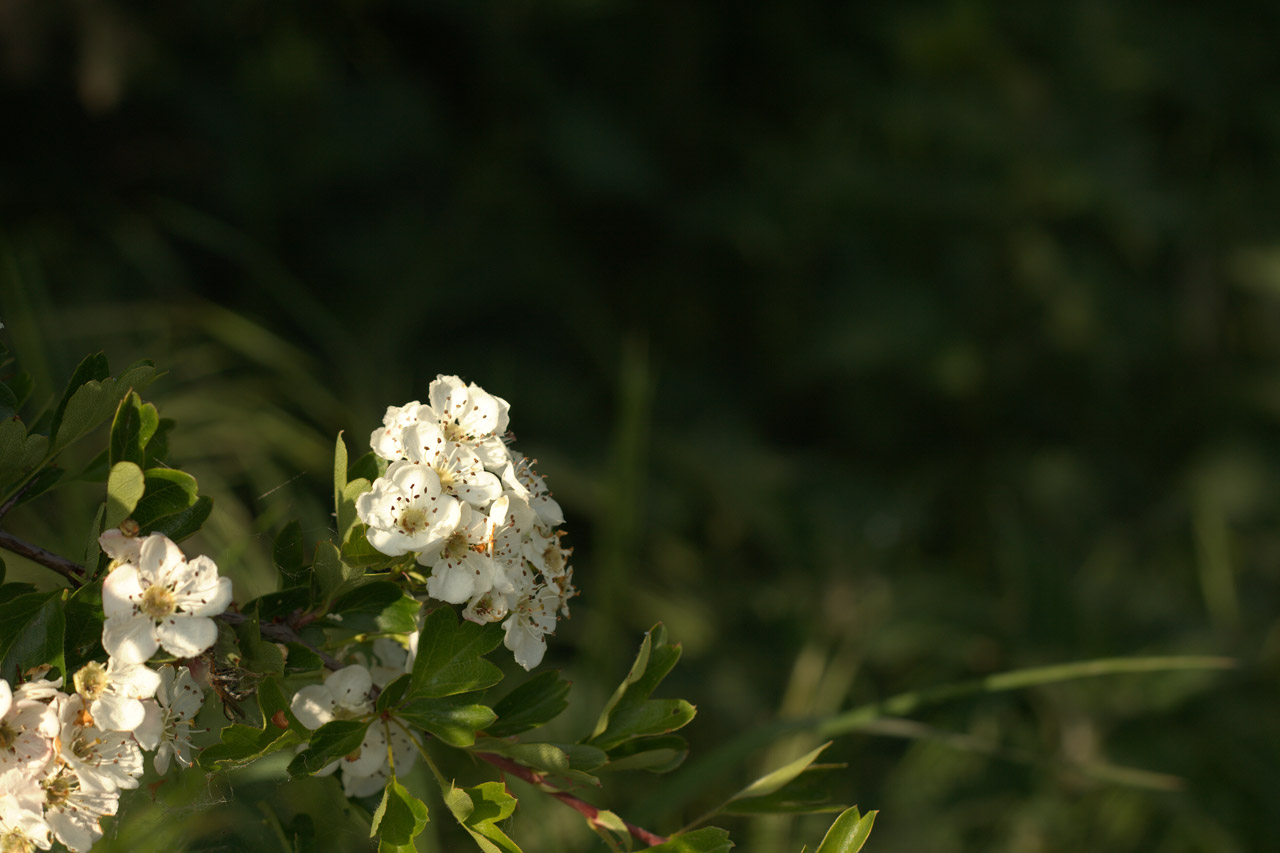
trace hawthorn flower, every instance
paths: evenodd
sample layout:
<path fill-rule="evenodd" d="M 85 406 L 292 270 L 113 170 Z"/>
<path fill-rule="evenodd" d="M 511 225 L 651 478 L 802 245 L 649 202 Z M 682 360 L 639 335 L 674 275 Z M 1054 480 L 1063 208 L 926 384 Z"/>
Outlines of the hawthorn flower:
<path fill-rule="evenodd" d="M 429 406 L 423 406 L 419 401 L 415 400 L 399 407 L 389 406 L 384 414 L 382 427 L 373 431 L 370 438 L 370 444 L 375 454 L 388 461 L 394 462 L 404 458 L 402 435 L 405 429 L 419 422 L 422 417 L 431 420 L 435 418 Z"/>
<path fill-rule="evenodd" d="M 38 848 L 44 850 L 51 849 L 50 827 L 44 819 L 39 801 L 33 798 L 33 790 L 17 790 L 0 787 L 0 850 L 4 853 L 31 853 Z"/>
<path fill-rule="evenodd" d="M 366 535 L 371 545 L 379 551 L 390 556 L 398 556 L 415 551 L 428 551 L 438 546 L 455 531 L 461 516 L 459 502 L 442 491 L 438 475 L 431 467 L 402 459 L 389 465 L 385 475 L 374 482 L 371 490 L 360 495 L 356 500 L 357 515 L 368 528 Z"/>
<path fill-rule="evenodd" d="M 103 834 L 100 822 L 102 817 L 115 814 L 119 804 L 119 791 L 104 792 L 86 789 L 81 786 L 79 776 L 65 765 L 39 783 L 44 795 L 44 816 L 56 839 L 75 853 L 87 852 Z"/>
<path fill-rule="evenodd" d="M 352 665 L 328 674 L 322 684 L 304 686 L 294 695 L 290 705 L 291 711 L 304 726 L 313 730 L 336 719 L 352 719 L 369 713 L 373 707 L 368 695 L 374 683 L 368 669 L 359 665 Z"/>
<path fill-rule="evenodd" d="M 561 605 L 561 591 L 553 585 L 544 585 L 532 594 L 524 597 L 512 608 L 513 612 L 503 625 L 505 634 L 504 645 L 512 651 L 518 664 L 528 671 L 541 662 L 546 650 L 545 635 L 554 631 L 557 620 L 556 611 Z"/>
<path fill-rule="evenodd" d="M 152 697 L 160 683 L 160 676 L 154 671 L 142 664 L 126 663 L 113 656 L 105 667 L 99 662 L 92 660 L 75 673 L 73 680 L 76 692 L 83 698 L 96 725 L 106 730 L 129 732 L 135 730 L 143 721 L 145 714 L 141 700 Z"/>
<path fill-rule="evenodd" d="M 61 725 L 57 738 L 59 758 L 76 773 L 82 789 L 102 793 L 137 787 L 144 770 L 142 752 L 138 744 L 130 733 L 102 730 L 94 724 L 79 695 L 72 695 L 63 702 L 59 716 Z"/>
<path fill-rule="evenodd" d="M 128 535 L 118 527 L 110 528 L 102 533 L 99 538 L 99 544 L 104 553 L 112 558 L 112 568 L 125 563 L 138 563 L 141 545 L 145 538 L 136 536 L 137 524 L 130 521 L 134 535 Z"/>
<path fill-rule="evenodd" d="M 488 516 L 472 509 L 469 504 L 462 504 L 458 527 L 442 544 L 440 548 L 417 554 L 417 562 L 432 569 L 428 582 L 428 595 L 435 599 L 455 604 L 463 603 L 495 587 L 495 575 L 501 572 L 491 555 L 495 530 L 504 523 L 507 507 L 506 498 L 495 501 Z M 504 577 L 497 579 L 500 586 L 506 582 Z"/>
<path fill-rule="evenodd" d="M 191 723 L 202 707 L 204 696 L 186 666 L 176 669 L 167 663 L 158 670 L 159 684 L 155 694 L 155 701 L 146 703 L 147 720 L 135 731 L 135 737 L 146 750 L 154 749 L 153 766 L 158 774 L 165 774 L 173 757 L 183 766 L 191 766 Z"/>
<path fill-rule="evenodd" d="M 482 460 L 473 449 L 445 438 L 445 434 L 439 424 L 432 422 L 419 422 L 404 430 L 402 437 L 403 453 L 408 460 L 427 465 L 436 472 L 443 491 L 479 509 L 487 506 L 503 493 L 503 485 L 496 475 L 485 470 Z"/>
<path fill-rule="evenodd" d="M 457 376 L 438 375 L 428 388 L 431 409 L 448 440 L 472 447 L 487 468 L 499 470 L 511 457 L 502 438 L 508 427 L 509 404 L 503 399 L 489 394 L 474 383 L 465 386 Z"/>
<path fill-rule="evenodd" d="M 16 778 L 36 779 L 54 756 L 54 742 L 59 730 L 58 718 L 49 705 L 36 699 L 25 698 L 20 687 L 16 696 L 7 681 L 0 679 L 0 783 Z"/>
<path fill-rule="evenodd" d="M 160 533 L 152 533 L 140 545 L 138 562 L 122 564 L 106 577 L 102 592 L 105 621 L 102 643 L 108 654 L 126 663 L 145 663 L 161 646 L 172 655 L 183 658 L 195 657 L 213 645 L 217 638 L 217 627 L 212 618 L 225 610 L 231 599 L 232 590 L 229 578 L 220 578 L 212 560 L 203 555 L 188 561 L 176 544 Z"/>
<path fill-rule="evenodd" d="M 387 746 L 389 737 L 397 774 L 402 774 L 412 767 L 417 755 L 412 741 L 404 730 L 384 720 L 376 720 L 369 727 L 359 748 L 351 754 L 339 759 L 338 763 L 342 769 L 344 789 L 348 796 L 365 796 L 377 790 L 384 784 L 390 769 Z M 380 778 L 381 782 L 378 787 L 367 790 L 375 778 Z"/>

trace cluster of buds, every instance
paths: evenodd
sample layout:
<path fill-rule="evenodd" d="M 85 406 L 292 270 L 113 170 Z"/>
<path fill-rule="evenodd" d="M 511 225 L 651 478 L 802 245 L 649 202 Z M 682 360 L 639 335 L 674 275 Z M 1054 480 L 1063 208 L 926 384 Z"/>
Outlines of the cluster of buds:
<path fill-rule="evenodd" d="M 191 723 L 204 700 L 188 669 L 165 664 L 154 670 L 145 664 L 161 648 L 178 659 L 195 657 L 212 646 L 218 631 L 212 619 L 230 604 L 231 586 L 206 556 L 188 562 L 178 547 L 161 533 L 133 539 L 111 529 L 99 540 L 114 564 L 102 587 L 105 622 L 102 640 L 108 662 L 90 661 L 74 674 L 71 694 L 63 691 L 63 679 L 48 681 L 43 672 L 16 687 L 0 679 L 0 850 L 25 852 L 50 848 L 54 838 L 73 851 L 87 851 L 102 834 L 100 819 L 117 811 L 120 791 L 136 788 L 144 771 L 144 751 L 154 751 L 153 767 L 163 775 L 173 759 L 189 767 Z"/>
<path fill-rule="evenodd" d="M 464 607 L 462 616 L 477 623 L 503 622 L 506 646 L 525 670 L 538 666 L 545 652 L 545 635 L 553 631 L 559 614 L 568 615 L 567 601 L 575 594 L 568 550 L 561 545 L 563 514 L 529 460 L 512 452 L 507 440 L 509 403 L 455 377 L 441 375 L 429 387 L 427 404 L 417 401 L 387 408 L 382 427 L 371 433 L 373 451 L 389 463 L 384 474 L 355 503 L 371 546 L 390 557 L 411 554 L 428 570 L 428 597 Z"/>

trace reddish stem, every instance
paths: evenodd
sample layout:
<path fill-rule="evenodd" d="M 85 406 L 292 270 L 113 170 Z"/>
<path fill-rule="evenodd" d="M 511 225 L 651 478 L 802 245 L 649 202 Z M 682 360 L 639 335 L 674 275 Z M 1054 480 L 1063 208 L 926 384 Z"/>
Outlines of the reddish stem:
<path fill-rule="evenodd" d="M 482 752 L 472 752 L 474 756 L 491 764 L 503 771 L 540 787 L 545 785 L 546 775 L 501 756 L 495 754 Z M 584 815 L 593 826 L 605 826 L 597 820 L 601 810 L 567 792 L 543 789 L 553 797 Z M 630 834 L 650 847 L 665 843 L 667 839 L 624 820 L 623 822 Z"/>

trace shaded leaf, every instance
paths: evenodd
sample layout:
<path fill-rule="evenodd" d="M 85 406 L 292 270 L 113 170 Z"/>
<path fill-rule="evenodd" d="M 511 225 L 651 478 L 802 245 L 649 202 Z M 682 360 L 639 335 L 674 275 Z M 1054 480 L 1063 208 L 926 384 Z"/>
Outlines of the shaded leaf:
<path fill-rule="evenodd" d="M 195 478 L 184 472 L 170 468 L 152 468 L 145 472 L 145 493 L 133 511 L 133 519 L 142 527 L 146 527 L 163 517 L 177 513 L 193 506 L 198 500 L 198 487 Z"/>
<path fill-rule="evenodd" d="M 277 679 L 268 677 L 258 685 L 258 701 L 263 723 L 261 728 L 237 724 L 224 727 L 220 733 L 221 743 L 208 746 L 199 753 L 199 765 L 206 770 L 224 770 L 245 766 L 266 755 L 298 745 L 306 740 L 308 731 L 292 713 Z M 282 718 L 285 724 L 283 728 L 277 724 Z"/>
<path fill-rule="evenodd" d="M 388 778 L 383 797 L 372 817 L 370 837 L 378 835 L 384 843 L 394 846 L 411 846 L 414 838 L 422 832 L 429 820 L 427 806 L 414 796 L 393 776 Z"/>
<path fill-rule="evenodd" d="M 156 532 L 162 533 L 175 542 L 180 542 L 199 531 L 211 514 L 214 500 L 208 496 L 200 496 L 193 505 L 184 510 L 165 516 L 152 523 L 141 528 L 141 534 Z"/>
<path fill-rule="evenodd" d="M 496 719 L 493 711 L 484 705 L 467 703 L 462 697 L 433 698 L 420 697 L 407 699 L 394 711 L 395 715 L 414 726 L 428 732 L 443 742 L 456 747 L 470 747 L 475 741 L 476 732 L 485 728 Z"/>
<path fill-rule="evenodd" d="M 726 853 L 736 845 L 729 839 L 727 831 L 714 827 L 707 827 L 669 838 L 668 842 L 648 848 L 651 853 Z"/>
<path fill-rule="evenodd" d="M 680 646 L 667 643 L 665 626 L 658 622 L 646 635 L 631 669 L 600 714 L 592 736 L 586 741 L 608 751 L 632 737 L 663 734 L 677 729 L 690 722 L 697 710 L 685 700 L 653 700 L 648 697 L 674 666 L 681 654 Z"/>
<path fill-rule="evenodd" d="M 17 677 L 30 668 L 44 664 L 52 664 L 65 678 L 64 640 L 65 622 L 60 590 L 50 593 L 38 593 L 21 595 L 0 605 L 0 676 L 15 684 L 21 679 Z"/>
<path fill-rule="evenodd" d="M 321 726 L 312 733 L 308 748 L 296 756 L 288 765 L 288 773 L 292 776 L 316 773 L 330 763 L 354 752 L 360 748 L 370 723 L 370 720 L 335 720 Z"/>
<path fill-rule="evenodd" d="M 520 733 L 542 725 L 559 715 L 568 706 L 567 695 L 571 684 L 556 670 L 547 670 L 534 675 L 510 692 L 492 708 L 498 716 L 497 722 L 489 728 L 489 733 L 495 737 L 503 737 Z"/>
<path fill-rule="evenodd" d="M 682 764 L 689 752 L 687 741 L 683 737 L 676 735 L 661 735 L 657 736 L 635 738 L 624 743 L 608 753 L 608 769 L 613 771 L 622 770 L 644 770 L 654 773 L 664 773 L 672 771 Z"/>
<path fill-rule="evenodd" d="M 501 670 L 481 656 L 493 650 L 502 640 L 502 629 L 496 624 L 479 625 L 463 619 L 460 623 L 451 607 L 440 607 L 428 615 L 419 635 L 418 650 L 413 669 L 411 691 L 414 696 L 440 697 L 482 689 L 497 683 L 502 677 Z"/>
<path fill-rule="evenodd" d="M 275 538 L 272 551 L 273 561 L 278 571 L 290 581 L 297 581 L 304 572 L 305 564 L 304 545 L 299 521 L 294 520 L 287 523 Z"/>
<path fill-rule="evenodd" d="M 313 558 L 313 576 L 312 583 L 315 603 L 321 604 L 350 590 L 364 575 L 363 568 L 352 566 L 342 562 L 338 549 L 329 540 L 317 544 Z"/>

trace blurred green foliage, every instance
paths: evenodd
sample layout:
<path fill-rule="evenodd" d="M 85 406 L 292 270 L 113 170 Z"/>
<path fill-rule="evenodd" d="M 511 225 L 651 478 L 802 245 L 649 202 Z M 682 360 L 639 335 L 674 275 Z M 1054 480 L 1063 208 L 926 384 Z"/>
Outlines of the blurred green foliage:
<path fill-rule="evenodd" d="M 697 704 L 691 762 L 673 777 L 681 802 L 662 783 L 619 779 L 602 804 L 666 832 L 817 742 L 796 737 L 754 753 L 752 768 L 698 760 L 772 718 L 827 713 L 904 690 L 1032 664 L 1138 653 L 1230 653 L 1243 661 L 1236 675 L 1136 675 L 958 702 L 904 725 L 839 740 L 823 759 L 848 762 L 839 795 L 879 814 L 871 851 L 1240 851 L 1280 849 L 1268 806 L 1279 788 L 1280 520 L 1280 54 L 1273 48 L 1280 8 L 1261 4 L 907 2 L 890 4 L 362 0 L 148 4 L 126 0 L 12 0 L 0 5 L 0 321 L 40 388 L 58 388 L 84 353 L 103 347 L 118 365 L 145 355 L 170 372 L 147 395 L 179 423 L 170 447 L 217 503 L 199 543 L 235 579 L 241 600 L 274 587 L 270 538 L 292 516 L 312 542 L 324 528 L 328 457 L 337 428 L 358 446 L 386 407 L 421 395 L 436 373 L 460 373 L 513 403 L 513 426 L 566 508 L 582 597 L 548 655 L 575 682 L 570 722 L 585 730 L 647 627 L 660 618 L 687 650 L 668 690 Z M 171 823 L 155 849 L 261 849 L 260 838 L 284 838 L 299 796 L 255 778 Z M 42 545 L 79 554 L 100 484 L 6 518 Z M 531 850 L 595 849 L 572 812 L 525 793 L 511 833 Z M 741 848 L 769 853 L 817 843 L 821 817 L 733 823 Z M 135 805 L 117 820 L 119 849 L 141 850 L 158 813 Z M 358 815 L 339 832 L 362 850 Z"/>

